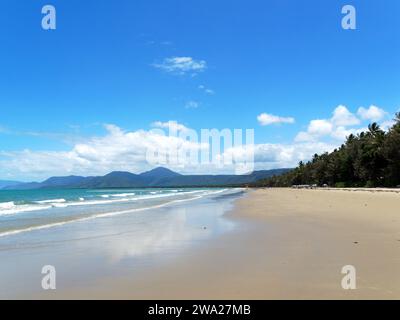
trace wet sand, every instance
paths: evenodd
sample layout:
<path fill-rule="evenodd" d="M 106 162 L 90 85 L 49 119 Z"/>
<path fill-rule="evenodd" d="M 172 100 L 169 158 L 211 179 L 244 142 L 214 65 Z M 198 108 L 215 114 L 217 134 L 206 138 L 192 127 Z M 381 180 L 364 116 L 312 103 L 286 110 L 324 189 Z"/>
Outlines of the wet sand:
<path fill-rule="evenodd" d="M 62 298 L 133 299 L 400 299 L 400 194 L 391 192 L 359 192 L 340 190 L 314 190 L 267 189 L 250 191 L 244 198 L 237 201 L 235 209 L 227 216 L 239 224 L 235 231 L 208 241 L 206 245 L 187 252 L 178 259 L 162 267 L 153 265 L 138 273 L 132 272 L 131 276 L 105 278 L 91 287 L 79 287 L 64 294 Z M 356 290 L 344 290 L 340 284 L 344 276 L 341 272 L 344 265 L 353 265 L 356 269 Z"/>

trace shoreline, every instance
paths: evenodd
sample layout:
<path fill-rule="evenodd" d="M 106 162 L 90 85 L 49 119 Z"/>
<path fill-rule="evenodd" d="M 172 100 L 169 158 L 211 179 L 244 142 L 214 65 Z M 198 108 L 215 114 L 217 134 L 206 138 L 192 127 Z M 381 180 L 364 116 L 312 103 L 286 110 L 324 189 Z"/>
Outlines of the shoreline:
<path fill-rule="evenodd" d="M 310 190 L 331 191 L 338 191 L 359 192 L 387 192 L 400 193 L 400 188 L 380 188 L 382 187 L 372 188 L 353 187 L 343 188 L 323 187 L 311 187 L 309 188 L 291 188 L 290 189 L 301 190 Z M 288 189 L 290 188 L 282 188 L 283 189 Z M 273 188 L 276 189 L 281 189 L 279 188 Z M 267 188 L 262 188 L 265 189 L 269 189 Z"/>

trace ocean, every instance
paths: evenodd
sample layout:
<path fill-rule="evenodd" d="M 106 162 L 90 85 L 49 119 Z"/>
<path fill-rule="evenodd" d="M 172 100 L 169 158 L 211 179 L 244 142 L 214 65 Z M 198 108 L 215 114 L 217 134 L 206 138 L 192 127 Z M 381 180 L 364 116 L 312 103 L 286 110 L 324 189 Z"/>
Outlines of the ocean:
<path fill-rule="evenodd" d="M 135 212 L 158 208 L 174 203 L 189 201 L 211 195 L 227 192 L 227 189 L 182 189 L 176 188 L 166 189 L 76 189 L 22 190 L 0 190 L 0 237 L 60 226 L 64 224 L 92 219 L 108 217 L 124 214 L 131 214 Z"/>

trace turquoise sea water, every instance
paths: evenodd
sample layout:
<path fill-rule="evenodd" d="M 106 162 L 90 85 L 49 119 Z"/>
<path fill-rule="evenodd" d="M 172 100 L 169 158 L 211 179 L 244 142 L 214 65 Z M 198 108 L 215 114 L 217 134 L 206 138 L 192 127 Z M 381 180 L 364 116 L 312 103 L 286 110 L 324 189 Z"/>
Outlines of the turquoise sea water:
<path fill-rule="evenodd" d="M 173 188 L 169 189 L 66 189 L 36 190 L 0 190 L 0 237 L 8 236 L 62 225 L 67 223 L 130 213 L 137 211 L 142 211 L 167 205 L 171 203 L 189 201 L 210 195 L 226 192 L 226 189 L 186 189 Z"/>

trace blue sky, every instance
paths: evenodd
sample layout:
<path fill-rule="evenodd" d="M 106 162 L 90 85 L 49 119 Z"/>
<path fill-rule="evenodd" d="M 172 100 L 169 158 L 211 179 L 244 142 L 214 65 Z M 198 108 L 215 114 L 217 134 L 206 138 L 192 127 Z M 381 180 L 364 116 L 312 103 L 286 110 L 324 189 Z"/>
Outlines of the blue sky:
<path fill-rule="evenodd" d="M 320 152 L 342 142 L 338 136 L 362 129 L 373 119 L 385 125 L 400 108 L 400 2 L 396 0 L 340 1 L 294 0 L 188 1 L 166 0 L 64 1 L 4 0 L 0 6 L 0 153 L 0 179 L 41 179 L 54 174 L 99 174 L 118 169 L 140 171 L 149 167 L 139 163 L 121 163 L 101 158 L 104 151 L 96 149 L 99 158 L 84 157 L 72 163 L 48 165 L 70 156 L 77 145 L 85 145 L 91 150 L 113 133 L 104 124 L 120 128 L 122 134 L 150 129 L 153 123 L 173 120 L 195 130 L 206 128 L 254 128 L 255 142 L 263 152 L 279 149 L 280 154 L 273 158 L 260 154 L 257 168 L 270 168 L 295 164 L 302 157 L 306 159 L 313 152 Z M 44 31 L 41 27 L 41 7 L 47 4 L 53 4 L 57 11 L 57 30 Z M 352 4 L 357 10 L 357 30 L 344 30 L 341 26 L 341 7 Z M 332 114 L 339 105 L 338 114 L 346 119 L 332 121 Z M 197 172 L 196 168 L 180 168 L 182 172 Z"/>

